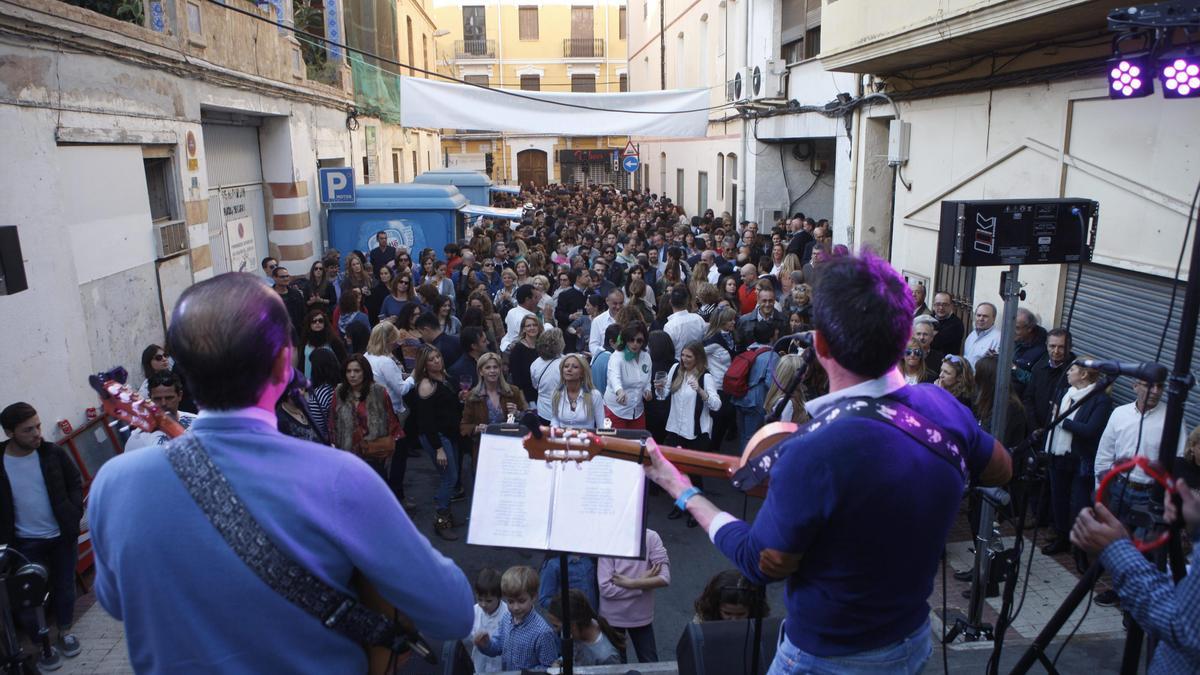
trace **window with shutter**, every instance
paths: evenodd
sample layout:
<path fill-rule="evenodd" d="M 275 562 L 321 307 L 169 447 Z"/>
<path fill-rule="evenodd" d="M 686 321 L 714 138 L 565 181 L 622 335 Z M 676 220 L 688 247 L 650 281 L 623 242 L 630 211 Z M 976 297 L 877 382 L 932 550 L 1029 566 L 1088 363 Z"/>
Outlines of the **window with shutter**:
<path fill-rule="evenodd" d="M 624 92 L 628 92 L 628 74 L 619 74 L 619 91 Z"/>
<path fill-rule="evenodd" d="M 521 6 L 519 9 L 519 40 L 539 40 L 538 6 Z"/>
<path fill-rule="evenodd" d="M 465 75 L 463 79 L 469 84 L 480 85 L 487 87 L 490 86 L 489 81 L 489 75 Z"/>
<path fill-rule="evenodd" d="M 619 23 L 618 27 L 619 33 L 619 39 L 627 39 L 627 8 L 623 6 L 619 8 Z"/>
<path fill-rule="evenodd" d="M 571 77 L 572 92 L 596 92 L 596 76 L 591 74 L 582 75 L 576 74 Z"/>
<path fill-rule="evenodd" d="M 528 91 L 540 91 L 540 76 L 535 74 L 536 75 L 520 75 L 520 89 Z"/>

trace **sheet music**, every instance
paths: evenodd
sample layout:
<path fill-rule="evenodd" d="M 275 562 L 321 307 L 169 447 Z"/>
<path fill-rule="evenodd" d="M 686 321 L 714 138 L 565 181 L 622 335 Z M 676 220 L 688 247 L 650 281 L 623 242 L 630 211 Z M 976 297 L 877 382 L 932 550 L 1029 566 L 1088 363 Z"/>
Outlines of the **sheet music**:
<path fill-rule="evenodd" d="M 638 463 L 602 457 L 578 464 L 571 462 L 548 462 L 530 459 L 519 436 L 484 434 L 481 438 L 468 538 L 468 544 L 559 551 L 615 557 L 641 557 L 644 537 L 644 472 Z"/>
<path fill-rule="evenodd" d="M 549 546 L 551 550 L 618 557 L 635 557 L 641 554 L 643 534 L 644 471 L 638 463 L 597 456 L 589 462 L 561 464 L 558 471 L 558 481 Z"/>
<path fill-rule="evenodd" d="M 545 550 L 547 546 L 549 511 L 557 465 L 529 459 L 519 436 L 483 434 L 477 458 L 476 480 L 473 493 L 472 508 L 467 540 L 469 544 L 515 547 Z"/>

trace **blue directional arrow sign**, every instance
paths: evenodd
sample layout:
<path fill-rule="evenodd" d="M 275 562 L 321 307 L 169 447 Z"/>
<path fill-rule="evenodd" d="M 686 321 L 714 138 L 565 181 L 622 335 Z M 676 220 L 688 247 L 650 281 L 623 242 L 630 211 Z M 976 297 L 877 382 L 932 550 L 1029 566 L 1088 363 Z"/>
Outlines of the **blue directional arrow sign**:
<path fill-rule="evenodd" d="M 637 172 L 640 166 L 640 158 L 636 155 L 628 155 L 622 158 L 622 166 L 624 170 L 630 173 L 634 173 Z"/>

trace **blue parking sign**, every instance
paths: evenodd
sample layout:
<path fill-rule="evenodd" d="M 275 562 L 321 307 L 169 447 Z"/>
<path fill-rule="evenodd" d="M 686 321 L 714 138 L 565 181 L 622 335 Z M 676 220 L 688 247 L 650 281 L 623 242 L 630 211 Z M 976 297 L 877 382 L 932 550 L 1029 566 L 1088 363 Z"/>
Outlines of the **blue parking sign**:
<path fill-rule="evenodd" d="M 322 204 L 343 203 L 354 203 L 356 199 L 356 189 L 352 167 L 319 168 L 319 186 L 320 200 Z"/>
<path fill-rule="evenodd" d="M 622 158 L 622 166 L 624 170 L 630 173 L 633 173 L 637 172 L 640 166 L 640 158 L 636 155 L 628 155 Z"/>

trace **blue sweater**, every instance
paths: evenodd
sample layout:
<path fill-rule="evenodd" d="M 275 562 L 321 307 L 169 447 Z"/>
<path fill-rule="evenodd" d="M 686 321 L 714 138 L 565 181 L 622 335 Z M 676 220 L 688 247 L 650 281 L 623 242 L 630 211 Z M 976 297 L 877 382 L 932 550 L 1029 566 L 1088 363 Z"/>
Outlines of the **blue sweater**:
<path fill-rule="evenodd" d="M 196 505 L 159 447 L 120 455 L 104 465 L 91 489 L 88 510 L 96 561 L 95 589 L 101 606 L 125 624 L 131 663 L 138 673 L 207 673 L 366 672 L 366 652 L 268 588 L 234 553 Z M 349 592 L 351 573 L 358 568 L 387 599 L 415 620 L 419 628 L 430 638 L 457 639 L 469 633 L 473 622 L 473 592 L 461 569 L 432 548 L 410 521 L 385 483 L 366 463 L 349 453 L 284 436 L 274 429 L 273 416 L 251 408 L 248 412 L 202 413 L 190 427 L 268 535 L 294 560 L 336 588 Z"/>
<path fill-rule="evenodd" d="M 798 648 L 821 657 L 842 656 L 889 645 L 902 640 L 928 619 L 927 601 L 949 529 L 957 513 L 964 486 L 958 470 L 923 445 L 884 422 L 862 418 L 847 418 L 786 442 L 785 452 L 772 469 L 770 488 L 764 504 L 752 525 L 738 519 L 719 528 L 714 543 L 748 578 L 758 583 L 772 582 L 758 568 L 760 552 L 765 548 L 803 554 L 799 570 L 786 580 L 786 636 Z M 977 425 L 972 413 L 935 385 L 919 385 L 895 390 L 890 397 L 916 410 L 960 440 L 971 476 L 978 476 L 988 462 L 995 441 Z"/>

